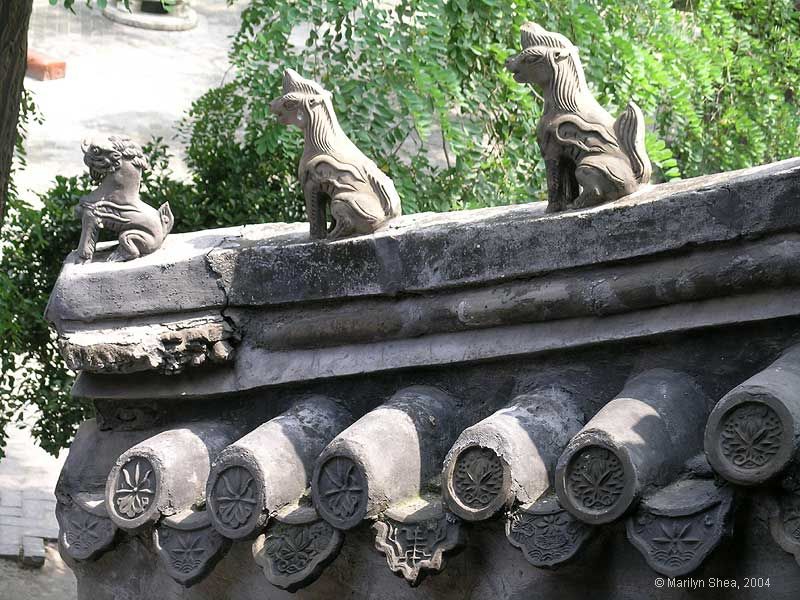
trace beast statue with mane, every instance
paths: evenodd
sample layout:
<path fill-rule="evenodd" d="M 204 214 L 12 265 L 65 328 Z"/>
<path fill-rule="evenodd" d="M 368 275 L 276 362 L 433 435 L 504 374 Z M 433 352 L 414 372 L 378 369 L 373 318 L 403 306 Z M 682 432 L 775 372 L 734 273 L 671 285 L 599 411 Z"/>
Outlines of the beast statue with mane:
<path fill-rule="evenodd" d="M 100 229 L 105 229 L 118 233 L 118 246 L 108 257 L 107 261 L 125 261 L 149 254 L 160 248 L 174 224 L 174 217 L 167 202 L 157 210 L 140 199 L 139 190 L 143 171 L 149 167 L 141 148 L 127 137 L 113 136 L 101 141 L 83 141 L 84 162 L 89 168 L 92 179 L 99 184 L 97 188 L 80 200 L 75 212 L 82 220 L 82 231 L 78 249 L 78 262 L 92 262 Z"/>
<path fill-rule="evenodd" d="M 523 51 L 507 61 L 506 66 L 517 82 L 533 84 L 542 91 L 544 99 L 543 114 L 537 128 L 538 141 L 546 166 L 548 189 L 548 212 L 592 206 L 615 200 L 632 193 L 641 185 L 650 182 L 651 165 L 644 146 L 645 123 L 641 110 L 632 100 L 616 121 L 595 99 L 587 86 L 577 48 L 563 35 L 547 31 L 534 22 L 522 26 L 521 35 Z"/>
<path fill-rule="evenodd" d="M 340 127 L 332 106 L 331 95 L 318 84 L 302 77 L 292 69 L 286 69 L 283 80 L 283 95 L 271 102 L 270 108 L 282 124 L 296 126 L 304 132 L 304 151 L 299 164 L 298 175 L 303 190 L 311 238 L 316 239 L 336 239 L 373 232 L 388 219 L 398 216 L 401 212 L 400 200 L 391 179 L 357 148 Z M 328 215 L 332 224 L 328 228 Z"/>

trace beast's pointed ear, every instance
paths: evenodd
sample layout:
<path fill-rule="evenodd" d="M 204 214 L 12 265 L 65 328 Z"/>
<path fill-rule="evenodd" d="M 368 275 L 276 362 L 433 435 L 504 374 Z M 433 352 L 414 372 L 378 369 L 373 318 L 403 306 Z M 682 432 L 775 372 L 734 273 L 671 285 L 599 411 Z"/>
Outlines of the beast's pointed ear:
<path fill-rule="evenodd" d="M 523 49 L 541 44 L 543 36 L 547 34 L 546 30 L 534 22 L 530 22 L 522 25 L 520 32 L 521 38 L 521 44 Z"/>
<path fill-rule="evenodd" d="M 284 95 L 291 93 L 314 95 L 323 95 L 327 92 L 317 83 L 303 77 L 296 71 L 288 67 L 284 72 L 283 80 L 282 82 Z"/>
<path fill-rule="evenodd" d="M 287 68 L 284 72 L 282 83 L 283 90 L 284 94 L 289 93 L 294 90 L 297 86 L 297 81 L 301 78 L 299 74 L 291 68 Z"/>

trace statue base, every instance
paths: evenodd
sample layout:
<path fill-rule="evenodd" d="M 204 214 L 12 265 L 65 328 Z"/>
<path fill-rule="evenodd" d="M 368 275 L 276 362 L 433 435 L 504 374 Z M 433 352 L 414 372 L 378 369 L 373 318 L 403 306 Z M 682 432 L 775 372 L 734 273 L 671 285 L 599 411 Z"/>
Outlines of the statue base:
<path fill-rule="evenodd" d="M 133 0 L 129 1 L 130 11 L 126 8 L 124 2 L 117 0 L 113 0 L 103 11 L 103 15 L 112 21 L 133 27 L 165 31 L 183 31 L 192 29 L 197 26 L 198 19 L 196 11 L 184 3 L 177 4 L 171 12 L 148 12 L 147 7 L 150 3 L 160 6 L 160 2 L 148 2 L 141 0 Z"/>

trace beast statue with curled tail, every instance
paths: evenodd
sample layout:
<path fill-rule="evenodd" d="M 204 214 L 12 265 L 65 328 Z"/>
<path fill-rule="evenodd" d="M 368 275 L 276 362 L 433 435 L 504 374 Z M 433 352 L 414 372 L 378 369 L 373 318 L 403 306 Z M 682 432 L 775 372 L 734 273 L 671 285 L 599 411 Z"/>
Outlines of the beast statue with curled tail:
<path fill-rule="evenodd" d="M 650 182 L 651 165 L 644 146 L 645 123 L 641 110 L 632 100 L 617 120 L 598 104 L 588 88 L 577 48 L 563 35 L 547 31 L 535 23 L 527 23 L 521 30 L 523 51 L 507 61 L 506 66 L 517 82 L 533 84 L 542 91 L 544 99 L 543 114 L 537 128 L 538 143 L 545 161 L 548 187 L 548 212 L 592 206 L 615 200 L 632 193 L 641 185 Z"/>
<path fill-rule="evenodd" d="M 286 69 L 283 80 L 283 95 L 271 102 L 270 108 L 282 124 L 296 126 L 304 132 L 304 151 L 299 164 L 299 179 L 303 190 L 311 237 L 315 239 L 336 239 L 373 232 L 388 219 L 398 216 L 401 212 L 400 200 L 391 179 L 357 148 L 340 127 L 332 106 L 331 95 L 318 84 L 302 77 L 292 69 Z M 331 222 L 328 228 L 328 216 Z"/>
<path fill-rule="evenodd" d="M 78 251 L 78 262 L 91 262 L 94 255 L 99 229 L 107 229 L 118 234 L 118 246 L 108 257 L 107 261 L 125 261 L 149 254 L 159 249 L 174 225 L 174 217 L 167 202 L 157 209 L 142 201 L 139 194 L 142 173 L 149 167 L 141 148 L 127 137 L 112 136 L 102 140 L 83 141 L 84 162 L 89 168 L 92 179 L 99 184 L 95 190 L 82 198 L 75 211 L 82 220 L 82 230 Z"/>

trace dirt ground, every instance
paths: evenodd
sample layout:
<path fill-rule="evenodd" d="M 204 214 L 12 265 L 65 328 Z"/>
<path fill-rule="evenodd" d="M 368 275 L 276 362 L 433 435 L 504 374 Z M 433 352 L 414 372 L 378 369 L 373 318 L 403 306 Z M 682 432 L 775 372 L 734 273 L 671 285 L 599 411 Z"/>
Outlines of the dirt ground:
<path fill-rule="evenodd" d="M 76 579 L 67 565 L 63 564 L 55 543 L 48 543 L 46 547 L 47 554 L 44 566 L 39 569 L 23 568 L 20 563 L 12 560 L 0 559 L 0 600 L 77 600 Z"/>

